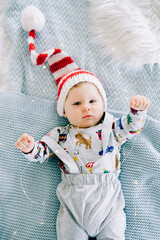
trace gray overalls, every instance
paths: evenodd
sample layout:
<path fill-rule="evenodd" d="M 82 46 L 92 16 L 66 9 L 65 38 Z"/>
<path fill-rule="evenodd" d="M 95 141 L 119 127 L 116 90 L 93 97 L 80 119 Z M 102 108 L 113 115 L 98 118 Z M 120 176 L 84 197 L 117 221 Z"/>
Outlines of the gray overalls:
<path fill-rule="evenodd" d="M 98 238 L 96 240 L 124 240 L 125 238 L 124 234 L 126 226 L 126 220 L 124 210 L 125 204 L 120 182 L 118 179 L 118 171 L 114 171 L 109 173 L 97 173 L 91 174 L 85 166 L 82 175 L 78 165 L 73 159 L 60 145 L 49 136 L 44 136 L 42 139 L 57 156 L 64 162 L 67 167 L 67 169 L 70 174 L 66 174 L 62 171 L 62 180 L 57 189 L 57 193 L 60 203 L 60 208 L 57 219 L 57 234 L 58 240 L 87 240 L 89 236 Z M 105 159 L 105 151 L 106 145 L 111 137 L 113 118 L 108 112 L 103 124 L 102 135 L 103 142 L 105 143 L 103 150 L 104 153 L 97 162 L 101 165 Z M 82 160 L 81 164 L 83 164 Z"/>

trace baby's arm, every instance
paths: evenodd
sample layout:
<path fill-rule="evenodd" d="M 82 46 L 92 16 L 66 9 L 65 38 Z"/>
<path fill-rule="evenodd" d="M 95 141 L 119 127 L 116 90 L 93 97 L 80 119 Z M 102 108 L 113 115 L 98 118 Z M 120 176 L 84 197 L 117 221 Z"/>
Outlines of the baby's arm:
<path fill-rule="evenodd" d="M 130 101 L 130 111 L 128 115 L 127 116 L 123 116 L 119 119 L 115 121 L 113 129 L 114 129 L 114 133 L 117 139 L 117 140 L 121 145 L 131 138 L 135 135 L 139 133 L 143 128 L 145 121 L 146 114 L 146 110 L 150 104 L 148 99 L 146 97 L 139 95 L 135 95 L 137 96 L 133 96 Z"/>
<path fill-rule="evenodd" d="M 15 144 L 15 146 L 19 149 L 24 153 L 26 158 L 30 160 L 30 161 L 37 162 L 39 161 L 41 163 L 45 161 L 49 158 L 51 152 L 47 146 L 44 142 L 35 142 L 33 137 L 28 135 L 27 133 L 23 133 L 21 137 L 19 138 Z"/>

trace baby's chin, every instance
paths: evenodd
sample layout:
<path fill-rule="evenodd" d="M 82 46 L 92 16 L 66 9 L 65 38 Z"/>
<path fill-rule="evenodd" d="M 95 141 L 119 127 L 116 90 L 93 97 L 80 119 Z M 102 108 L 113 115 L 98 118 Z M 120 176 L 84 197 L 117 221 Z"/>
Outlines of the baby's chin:
<path fill-rule="evenodd" d="M 94 126 L 98 124 L 100 122 L 98 121 L 99 122 L 95 121 L 87 120 L 85 122 L 77 124 L 71 124 L 75 127 L 73 128 L 89 128 Z"/>

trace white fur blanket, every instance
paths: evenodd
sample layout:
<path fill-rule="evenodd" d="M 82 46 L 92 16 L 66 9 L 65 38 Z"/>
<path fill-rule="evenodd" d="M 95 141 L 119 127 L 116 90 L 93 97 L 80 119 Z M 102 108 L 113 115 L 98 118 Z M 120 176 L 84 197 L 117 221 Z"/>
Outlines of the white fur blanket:
<path fill-rule="evenodd" d="M 137 69 L 141 68 L 144 64 L 148 64 L 152 67 L 154 63 L 160 63 L 160 1 L 158 0 L 114 0 L 89 0 L 90 4 L 89 9 L 89 13 L 91 24 L 91 29 L 94 35 L 94 42 L 103 49 L 103 52 L 112 56 L 112 60 L 120 63 L 132 69 Z"/>

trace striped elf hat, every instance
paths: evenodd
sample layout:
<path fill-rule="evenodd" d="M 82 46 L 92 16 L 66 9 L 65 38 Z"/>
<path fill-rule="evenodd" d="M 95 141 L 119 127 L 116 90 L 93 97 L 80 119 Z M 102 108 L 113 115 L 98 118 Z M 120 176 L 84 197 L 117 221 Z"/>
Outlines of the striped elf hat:
<path fill-rule="evenodd" d="M 21 19 L 22 25 L 24 30 L 29 32 L 28 40 L 30 57 L 32 62 L 37 65 L 41 65 L 47 60 L 49 65 L 51 73 L 52 73 L 56 81 L 58 89 L 57 104 L 57 111 L 60 116 L 63 116 L 64 112 L 64 104 L 67 96 L 71 88 L 75 85 L 81 82 L 89 82 L 95 84 L 102 96 L 104 104 L 106 110 L 107 104 L 106 94 L 102 85 L 99 79 L 93 74 L 87 71 L 85 71 L 77 67 L 77 66 L 73 60 L 70 56 L 60 49 L 56 49 L 56 48 L 45 51 L 41 53 L 36 53 L 35 48 L 35 43 L 36 31 L 41 31 L 44 25 L 45 21 L 44 15 L 36 8 L 32 6 L 29 6 L 22 11 Z"/>

